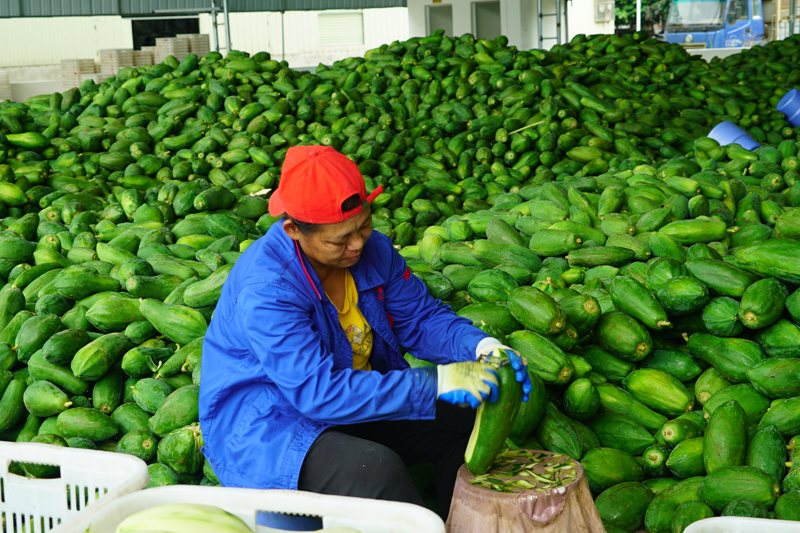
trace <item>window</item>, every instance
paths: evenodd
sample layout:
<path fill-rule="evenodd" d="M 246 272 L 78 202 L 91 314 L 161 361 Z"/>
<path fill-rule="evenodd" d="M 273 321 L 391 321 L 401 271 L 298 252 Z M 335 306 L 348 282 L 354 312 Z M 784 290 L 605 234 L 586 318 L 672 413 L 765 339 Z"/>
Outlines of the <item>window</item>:
<path fill-rule="evenodd" d="M 761 0 L 751 0 L 751 4 L 752 18 L 755 20 L 760 20 L 762 17 L 761 4 Z"/>
<path fill-rule="evenodd" d="M 669 10 L 667 21 L 668 31 L 686 31 L 685 26 L 714 26 L 718 29 L 722 27 L 724 22 L 725 0 L 714 0 L 710 1 L 698 0 L 674 0 Z"/>
<path fill-rule="evenodd" d="M 615 2 L 606 0 L 595 0 L 595 22 L 610 22 L 614 21 L 615 15 Z M 757 2 L 761 0 L 753 0 Z"/>
<path fill-rule="evenodd" d="M 133 19 L 131 23 L 132 24 L 133 46 L 134 50 L 141 50 L 141 46 L 154 46 L 156 43 L 156 38 L 169 37 L 174 37 L 179 34 L 195 34 L 199 33 L 199 20 L 196 16 L 192 18 L 161 18 Z"/>
<path fill-rule="evenodd" d="M 364 33 L 363 14 L 360 12 L 346 13 L 321 13 L 318 15 L 319 35 L 319 42 L 320 46 L 350 45 L 364 45 Z"/>
<path fill-rule="evenodd" d="M 732 25 L 739 21 L 745 21 L 749 20 L 748 4 L 749 4 L 748 0 L 731 0 L 729 4 L 727 21 L 728 25 Z"/>

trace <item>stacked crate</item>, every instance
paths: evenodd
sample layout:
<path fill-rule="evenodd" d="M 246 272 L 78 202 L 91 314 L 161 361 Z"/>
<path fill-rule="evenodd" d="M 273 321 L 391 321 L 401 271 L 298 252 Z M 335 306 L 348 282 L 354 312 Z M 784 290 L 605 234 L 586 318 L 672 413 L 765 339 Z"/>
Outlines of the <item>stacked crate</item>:
<path fill-rule="evenodd" d="M 0 71 L 0 102 L 11 99 L 11 90 L 9 80 L 9 76 L 7 71 Z"/>
<path fill-rule="evenodd" d="M 184 37 L 170 37 L 168 38 L 160 38 L 156 39 L 156 51 L 154 59 L 155 63 L 161 63 L 167 56 L 172 55 L 180 62 L 189 52 L 189 39 Z"/>
<path fill-rule="evenodd" d="M 209 34 L 179 34 L 178 37 L 183 37 L 189 40 L 189 52 L 190 52 L 198 56 L 199 58 L 209 54 L 210 53 Z"/>
<path fill-rule="evenodd" d="M 77 87 L 82 83 L 82 76 L 94 75 L 95 71 L 95 63 L 93 59 L 67 59 L 61 61 L 61 70 L 62 86 L 64 90 Z"/>
<path fill-rule="evenodd" d="M 181 60 L 187 56 L 190 52 L 190 41 L 187 37 L 177 36 L 175 38 L 175 49 L 178 55 L 174 56 L 179 60 Z"/>
<path fill-rule="evenodd" d="M 160 62 L 157 58 L 157 46 L 141 46 L 141 53 L 146 55 L 144 56 L 149 56 L 151 63 L 149 64 L 156 64 Z"/>
<path fill-rule="evenodd" d="M 198 57 L 202 57 L 209 54 L 210 50 L 209 35 L 207 34 L 194 34 L 190 39 L 191 49 L 192 53 L 195 53 Z"/>
<path fill-rule="evenodd" d="M 100 51 L 100 55 L 101 73 L 107 77 L 116 75 L 120 69 L 134 66 L 134 53 L 132 49 L 106 49 Z"/>
<path fill-rule="evenodd" d="M 146 50 L 144 46 L 142 50 L 137 50 L 133 52 L 133 66 L 137 67 L 149 65 L 154 65 L 154 55 L 152 51 Z M 146 47 L 149 48 L 155 48 L 153 47 Z"/>

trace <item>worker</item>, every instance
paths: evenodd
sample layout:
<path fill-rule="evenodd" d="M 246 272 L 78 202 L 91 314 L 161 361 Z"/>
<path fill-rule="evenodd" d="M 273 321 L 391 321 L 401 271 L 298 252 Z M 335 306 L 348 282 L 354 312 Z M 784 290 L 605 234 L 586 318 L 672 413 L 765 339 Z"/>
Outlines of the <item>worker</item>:
<path fill-rule="evenodd" d="M 526 399 L 531 387 L 524 360 L 515 351 L 489 336 L 430 295 L 424 283 L 412 274 L 388 237 L 372 231 L 370 203 L 382 189 L 367 195 L 364 180 L 356 164 L 329 146 L 296 146 L 287 150 L 279 187 L 270 197 L 269 214 L 283 217 L 245 251 L 230 272 L 203 343 L 199 410 L 206 457 L 223 486 L 286 489 L 424 504 L 406 468 L 431 461 L 435 464 L 435 485 L 440 517 L 446 519 L 455 481 L 474 422 L 475 407 L 497 398 L 498 382 L 494 367 L 482 361 L 500 349 L 507 350 Z M 436 366 L 409 369 L 402 350 Z"/>

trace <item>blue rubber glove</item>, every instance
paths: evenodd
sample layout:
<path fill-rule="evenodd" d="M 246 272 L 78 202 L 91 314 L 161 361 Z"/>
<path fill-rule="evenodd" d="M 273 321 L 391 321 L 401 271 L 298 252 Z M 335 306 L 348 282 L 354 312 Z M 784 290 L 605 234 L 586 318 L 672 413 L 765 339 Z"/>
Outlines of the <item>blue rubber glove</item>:
<path fill-rule="evenodd" d="M 527 362 L 516 350 L 504 345 L 494 338 L 486 338 L 481 341 L 476 350 L 479 361 L 500 354 L 494 353 L 501 348 L 508 354 L 512 368 L 516 371 L 515 375 L 518 382 L 522 383 L 523 395 L 523 401 L 527 403 L 532 387 L 532 383 L 527 370 Z"/>
<path fill-rule="evenodd" d="M 437 398 L 455 405 L 467 404 L 473 408 L 477 408 L 485 400 L 496 401 L 499 395 L 498 377 L 492 365 L 477 362 L 461 362 L 442 365 L 437 366 L 438 383 Z"/>

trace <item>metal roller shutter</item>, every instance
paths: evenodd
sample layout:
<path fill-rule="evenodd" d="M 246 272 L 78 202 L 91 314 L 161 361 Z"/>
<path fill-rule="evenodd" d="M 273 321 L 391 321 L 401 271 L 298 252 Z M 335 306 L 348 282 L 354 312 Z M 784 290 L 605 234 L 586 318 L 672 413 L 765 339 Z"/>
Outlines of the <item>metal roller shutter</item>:
<path fill-rule="evenodd" d="M 360 12 L 347 12 L 345 13 L 319 13 L 318 20 L 319 29 L 318 33 L 320 46 L 349 45 L 364 45 L 364 33 L 363 14 Z"/>

